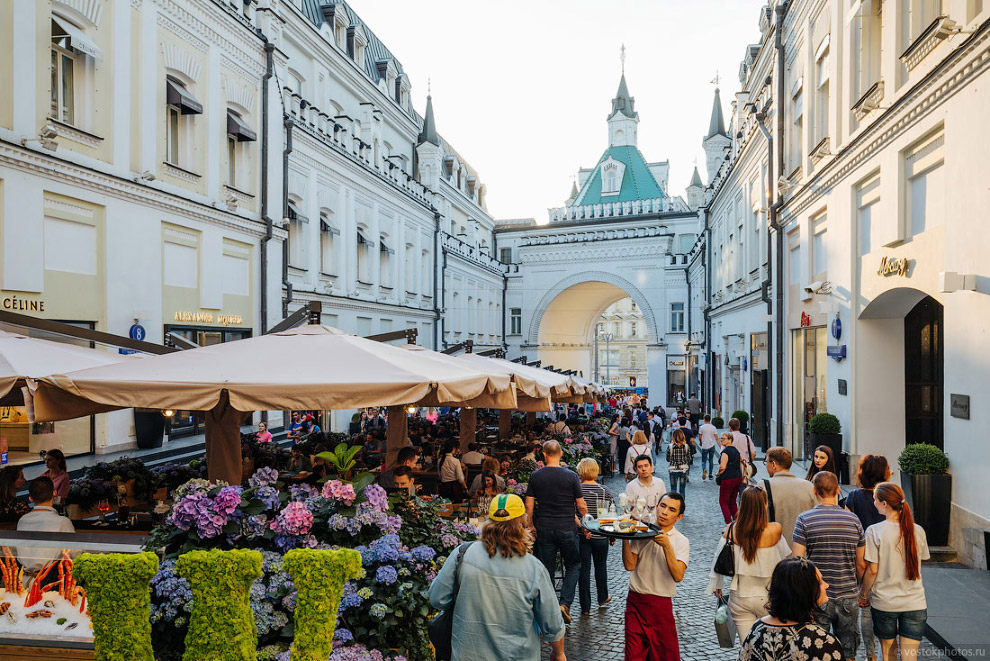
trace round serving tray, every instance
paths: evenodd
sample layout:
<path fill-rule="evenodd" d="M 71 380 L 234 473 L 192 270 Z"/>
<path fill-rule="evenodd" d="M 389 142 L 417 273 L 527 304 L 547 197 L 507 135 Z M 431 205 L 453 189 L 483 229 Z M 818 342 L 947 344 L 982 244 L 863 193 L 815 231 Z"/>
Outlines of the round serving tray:
<path fill-rule="evenodd" d="M 654 524 L 647 524 L 649 529 L 639 531 L 635 530 L 630 532 L 620 532 L 610 524 L 601 525 L 597 519 L 584 522 L 584 527 L 591 532 L 612 538 L 621 539 L 647 539 L 655 537 L 662 530 Z"/>

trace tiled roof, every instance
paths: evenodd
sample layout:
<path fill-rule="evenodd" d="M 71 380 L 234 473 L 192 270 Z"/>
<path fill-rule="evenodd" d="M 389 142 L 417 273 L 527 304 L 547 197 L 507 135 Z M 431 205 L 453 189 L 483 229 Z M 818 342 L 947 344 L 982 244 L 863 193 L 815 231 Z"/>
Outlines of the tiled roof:
<path fill-rule="evenodd" d="M 347 3 L 342 1 L 302 0 L 301 10 L 315 25 L 319 29 L 325 21 L 325 17 L 321 8 L 324 5 L 334 5 L 345 9 L 351 25 L 356 25 L 366 35 L 368 43 L 365 49 L 365 56 L 364 69 L 371 79 L 377 83 L 381 77 L 375 62 L 382 60 L 392 60 L 400 74 L 404 72 L 401 64 L 367 26 Z"/>
<path fill-rule="evenodd" d="M 635 146 L 614 146 L 608 148 L 603 154 L 591 175 L 585 183 L 573 204 L 574 206 L 614 202 L 622 202 L 666 197 L 650 170 L 644 158 Z M 610 158 L 622 162 L 625 166 L 621 187 L 618 195 L 602 196 L 601 164 Z"/>

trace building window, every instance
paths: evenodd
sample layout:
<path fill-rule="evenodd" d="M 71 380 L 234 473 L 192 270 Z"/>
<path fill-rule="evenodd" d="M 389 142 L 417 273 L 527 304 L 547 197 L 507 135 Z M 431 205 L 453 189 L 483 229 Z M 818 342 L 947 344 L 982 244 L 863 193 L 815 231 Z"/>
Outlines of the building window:
<path fill-rule="evenodd" d="M 237 187 L 237 155 L 238 150 L 236 138 L 228 134 L 227 139 L 227 185 L 234 188 Z"/>
<path fill-rule="evenodd" d="M 167 107 L 166 139 L 166 162 L 174 165 L 178 165 L 180 160 L 179 149 L 180 125 L 180 112 L 178 108 L 171 106 Z"/>
<path fill-rule="evenodd" d="M 328 275 L 337 275 L 336 245 L 337 237 L 341 232 L 334 226 L 330 213 L 321 213 L 321 272 Z"/>
<path fill-rule="evenodd" d="M 635 369 L 637 366 L 637 360 L 636 353 L 635 349 L 631 349 L 629 353 L 629 367 Z"/>
<path fill-rule="evenodd" d="M 288 204 L 288 241 L 289 245 L 288 256 L 289 265 L 297 268 L 304 269 L 308 268 L 307 247 L 305 233 L 305 228 L 308 224 L 308 218 L 303 214 L 295 201 L 290 200 Z"/>
<path fill-rule="evenodd" d="M 674 333 L 680 333 L 684 332 L 684 303 L 671 303 L 670 322 L 670 330 Z"/>
<path fill-rule="evenodd" d="M 932 23 L 941 16 L 941 0 L 905 0 L 902 4 L 904 31 L 905 29 L 903 49 L 907 49 Z"/>
<path fill-rule="evenodd" d="M 788 140 L 790 151 L 790 173 L 796 170 L 803 164 L 803 152 L 802 148 L 803 132 L 803 80 L 799 76 L 791 93 L 791 120 Z"/>
<path fill-rule="evenodd" d="M 67 124 L 73 124 L 75 119 L 74 88 L 74 75 L 76 63 L 76 54 L 71 48 L 71 38 L 66 29 L 62 20 L 52 20 L 51 71 L 51 117 Z"/>
<path fill-rule="evenodd" d="M 510 308 L 510 335 L 521 335 L 522 321 L 521 308 Z"/>
<path fill-rule="evenodd" d="M 421 250 L 420 261 L 422 272 L 422 292 L 424 296 L 432 296 L 433 290 L 433 263 L 428 250 Z"/>
<path fill-rule="evenodd" d="M 385 236 L 380 236 L 379 261 L 379 286 L 387 288 L 392 288 L 393 284 L 392 279 L 392 257 L 395 253 L 394 249 L 390 247 Z"/>
<path fill-rule="evenodd" d="M 183 84 L 173 78 L 166 78 L 166 162 L 176 166 L 181 166 L 187 159 L 187 151 L 192 119 L 187 116 L 202 114 L 203 107 Z"/>
<path fill-rule="evenodd" d="M 414 293 L 417 291 L 416 282 L 416 276 L 417 272 L 415 260 L 416 256 L 415 246 L 408 242 L 405 247 L 404 256 L 405 263 L 404 268 L 404 277 L 405 281 L 404 285 L 406 293 Z"/>
<path fill-rule="evenodd" d="M 853 46 L 854 50 L 853 57 L 858 63 L 858 78 L 855 98 L 860 99 L 876 83 L 880 81 L 881 76 L 882 0 L 863 0 L 857 13 L 854 34 L 858 40 L 858 50 L 855 42 Z"/>
<path fill-rule="evenodd" d="M 637 331 L 638 331 L 636 322 L 630 322 L 630 337 L 634 338 L 638 336 Z"/>
<path fill-rule="evenodd" d="M 815 102 L 814 133 L 812 142 L 816 147 L 829 136 L 829 127 L 830 83 L 829 79 L 830 75 L 829 39 L 827 35 L 816 52 L 815 75 L 816 79 Z"/>
<path fill-rule="evenodd" d="M 940 131 L 936 136 L 927 138 L 907 152 L 904 158 L 907 196 L 905 208 L 907 216 L 906 228 L 912 236 L 942 224 L 945 210 L 945 190 L 943 150 L 944 136 Z"/>
<path fill-rule="evenodd" d="M 227 147 L 228 169 L 228 187 L 238 188 L 237 177 L 242 150 L 239 143 L 245 142 L 256 141 L 256 134 L 236 111 L 227 109 Z"/>
<path fill-rule="evenodd" d="M 812 220 L 811 228 L 812 230 L 812 267 L 811 272 L 817 276 L 827 273 L 827 247 L 826 243 L 827 217 L 824 213 Z"/>
<path fill-rule="evenodd" d="M 800 285 L 802 280 L 800 266 L 800 235 L 797 229 L 788 234 L 788 262 L 789 284 L 794 285 Z"/>
<path fill-rule="evenodd" d="M 859 254 L 863 256 L 868 254 L 881 245 L 877 237 L 877 228 L 874 222 L 874 210 L 879 202 L 880 176 L 875 176 L 858 186 L 856 199 L 857 205 L 857 220 L 859 231 Z M 877 221 L 881 220 L 878 215 Z"/>
<path fill-rule="evenodd" d="M 373 244 L 366 237 L 362 230 L 359 229 L 357 233 L 357 280 L 364 284 L 370 284 L 370 249 Z"/>

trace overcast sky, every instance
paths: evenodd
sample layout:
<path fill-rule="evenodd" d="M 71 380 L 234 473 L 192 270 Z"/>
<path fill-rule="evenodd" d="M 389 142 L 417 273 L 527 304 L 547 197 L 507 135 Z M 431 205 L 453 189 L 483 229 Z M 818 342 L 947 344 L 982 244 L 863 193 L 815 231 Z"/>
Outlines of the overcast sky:
<path fill-rule="evenodd" d="M 703 181 L 707 182 L 701 140 L 708 127 L 714 90 L 712 81 L 718 70 L 724 112 L 728 123 L 733 95 L 739 89 L 738 69 L 747 45 L 759 41 L 758 20 L 763 0 L 480 0 L 350 0 L 352 7 L 401 62 L 413 85 L 413 101 L 420 114 L 425 110 L 428 77 L 431 81 L 437 129 L 474 168 L 487 188 L 487 208 L 496 219 L 530 217 L 545 223 L 548 208 L 562 206 L 579 167 L 593 167 L 607 145 L 607 116 L 620 79 L 620 45 L 626 45 L 625 75 L 640 118 L 638 146 L 648 162 L 670 160 L 669 193 L 684 197 L 696 158 Z"/>

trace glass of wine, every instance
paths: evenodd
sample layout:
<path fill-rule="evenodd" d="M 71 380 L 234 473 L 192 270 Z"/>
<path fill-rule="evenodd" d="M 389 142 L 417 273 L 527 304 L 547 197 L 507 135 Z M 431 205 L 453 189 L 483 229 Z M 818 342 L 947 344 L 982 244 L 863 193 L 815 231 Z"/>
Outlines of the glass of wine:
<path fill-rule="evenodd" d="M 110 505 L 108 499 L 101 499 L 98 504 L 97 508 L 99 512 L 99 521 L 98 525 L 104 526 L 107 525 L 105 521 L 105 516 L 110 510 Z"/>

